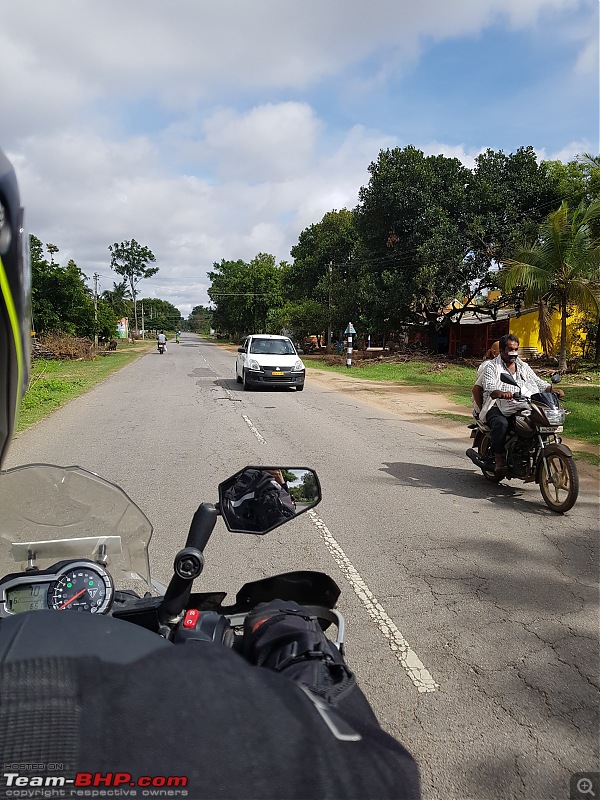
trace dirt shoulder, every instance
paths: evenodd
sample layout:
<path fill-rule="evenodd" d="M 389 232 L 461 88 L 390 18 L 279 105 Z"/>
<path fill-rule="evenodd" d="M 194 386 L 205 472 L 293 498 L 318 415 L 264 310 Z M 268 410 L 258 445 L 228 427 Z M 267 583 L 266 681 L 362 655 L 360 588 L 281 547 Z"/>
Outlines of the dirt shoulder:
<path fill-rule="evenodd" d="M 355 377 L 351 374 L 343 374 L 318 369 L 307 364 L 307 381 L 317 382 L 324 387 L 350 395 L 354 398 L 397 415 L 404 420 L 452 431 L 456 436 L 463 436 L 468 447 L 468 438 L 464 423 L 442 416 L 446 414 L 461 415 L 467 417 L 471 416 L 471 407 L 461 404 L 455 403 L 443 394 L 417 387 L 406 386 L 385 381 L 374 381 Z M 563 437 L 564 443 L 574 451 L 592 453 L 600 458 L 600 447 L 586 444 L 578 440 Z M 578 463 L 579 471 L 586 473 L 596 481 L 600 475 L 600 469 L 580 459 Z M 237 345 L 219 345 L 233 352 L 237 352 Z"/>
<path fill-rule="evenodd" d="M 308 380 L 317 382 L 334 390 L 353 395 L 374 405 L 380 406 L 406 419 L 428 415 L 432 417 L 426 423 L 444 426 L 457 426 L 457 422 L 434 415 L 442 413 L 462 414 L 468 416 L 471 411 L 467 407 L 454 403 L 444 395 L 415 387 L 404 386 L 384 381 L 374 381 L 308 367 Z"/>
<path fill-rule="evenodd" d="M 398 416 L 404 420 L 452 431 L 459 436 L 464 434 L 465 446 L 468 446 L 468 438 L 464 423 L 442 416 L 448 414 L 470 417 L 471 409 L 467 406 L 453 402 L 445 395 L 416 387 L 405 386 L 388 382 L 367 380 L 348 375 L 336 373 L 309 367 L 307 371 L 307 381 L 318 382 L 321 386 L 350 395 L 354 398 L 383 409 Z M 587 452 L 600 456 L 600 447 L 586 444 L 578 440 L 563 437 L 563 442 L 575 452 Z M 596 481 L 600 474 L 599 468 L 578 459 L 578 470 Z"/>

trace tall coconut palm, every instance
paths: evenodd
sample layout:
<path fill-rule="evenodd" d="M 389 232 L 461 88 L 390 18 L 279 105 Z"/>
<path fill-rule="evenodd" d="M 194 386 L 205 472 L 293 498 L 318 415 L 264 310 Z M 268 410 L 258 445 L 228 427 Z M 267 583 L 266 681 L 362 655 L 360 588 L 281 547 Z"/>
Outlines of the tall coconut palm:
<path fill-rule="evenodd" d="M 131 304 L 131 294 L 129 289 L 125 280 L 120 283 L 113 283 L 113 289 L 104 291 L 101 298 L 108 303 L 117 317 L 124 317 L 129 315 Z"/>
<path fill-rule="evenodd" d="M 566 201 L 542 223 L 535 243 L 518 251 L 513 258 L 507 258 L 498 277 L 503 289 L 508 292 L 520 286 L 525 290 L 525 302 L 529 305 L 544 303 L 547 307 L 559 309 L 561 317 L 559 371 L 565 371 L 567 367 L 567 319 L 570 306 L 575 306 L 584 311 L 592 311 L 600 319 L 600 241 L 594 234 L 594 221 L 600 219 L 600 200 L 596 200 L 586 207 L 583 203 L 571 212 Z"/>

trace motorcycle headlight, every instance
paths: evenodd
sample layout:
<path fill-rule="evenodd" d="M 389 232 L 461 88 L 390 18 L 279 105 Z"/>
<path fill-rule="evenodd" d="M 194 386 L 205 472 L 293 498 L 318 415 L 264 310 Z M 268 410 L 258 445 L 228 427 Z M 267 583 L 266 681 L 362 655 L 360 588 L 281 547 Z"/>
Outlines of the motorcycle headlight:
<path fill-rule="evenodd" d="M 256 360 L 255 360 L 250 359 L 248 368 L 253 371 L 260 371 L 261 367 Z"/>
<path fill-rule="evenodd" d="M 292 369 L 292 372 L 299 372 L 304 371 L 305 368 L 303 363 L 301 360 L 297 360 Z"/>
<path fill-rule="evenodd" d="M 553 409 L 545 408 L 544 413 L 549 424 L 558 426 L 564 423 L 565 417 L 565 410 L 561 408 L 557 409 Z"/>

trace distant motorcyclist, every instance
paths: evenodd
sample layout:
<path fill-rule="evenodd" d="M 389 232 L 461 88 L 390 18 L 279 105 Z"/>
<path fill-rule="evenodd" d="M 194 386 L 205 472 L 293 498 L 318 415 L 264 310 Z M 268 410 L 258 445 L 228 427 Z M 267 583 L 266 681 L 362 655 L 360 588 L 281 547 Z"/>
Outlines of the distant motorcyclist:
<path fill-rule="evenodd" d="M 495 457 L 495 471 L 497 476 L 503 477 L 506 473 L 506 463 L 504 446 L 509 424 L 509 418 L 521 409 L 521 403 L 513 399 L 514 387 L 502 381 L 501 374 L 506 371 L 515 379 L 524 395 L 529 396 L 536 392 L 554 392 L 560 397 L 564 396 L 562 390 L 553 388 L 552 384 L 538 377 L 528 364 L 518 358 L 519 340 L 514 334 L 506 334 L 499 339 L 500 354 L 486 364 L 483 371 L 483 380 L 484 400 L 479 419 L 486 422 L 490 429 L 490 444 Z"/>
<path fill-rule="evenodd" d="M 299 800 L 325 798 L 395 800 L 420 798 L 418 771 L 413 758 L 396 740 L 384 733 L 340 653 L 325 637 L 315 619 L 294 603 L 278 601 L 256 608 L 247 620 L 244 636 L 244 657 L 222 645 L 202 641 L 173 646 L 157 636 L 160 647 L 132 663 L 125 663 L 119 645 L 110 646 L 111 635 L 104 637 L 101 651 L 90 654 L 72 630 L 82 624 L 82 615 L 71 611 L 28 611 L 0 621 L 0 636 L 23 645 L 31 615 L 44 615 L 45 641 L 60 644 L 60 656 L 45 654 L 42 640 L 29 643 L 35 658 L 9 658 L 0 662 L 0 758 L 4 765 L 35 766 L 36 775 L 52 764 L 83 777 L 83 786 L 94 786 L 94 796 L 126 796 L 118 790 L 106 788 L 107 775 L 129 773 L 133 776 L 185 776 L 186 791 L 164 790 L 165 795 L 201 800 L 248 798 Z M 22 212 L 14 170 L 0 150 L 0 442 L 0 461 L 6 454 L 28 375 L 30 330 L 29 269 L 22 240 Z M 27 779 L 27 798 L 47 797 L 50 790 Z M 103 631 L 110 633 L 129 623 L 107 616 L 102 618 Z M 71 783 L 69 797 L 92 796 L 91 788 L 78 794 Z"/>

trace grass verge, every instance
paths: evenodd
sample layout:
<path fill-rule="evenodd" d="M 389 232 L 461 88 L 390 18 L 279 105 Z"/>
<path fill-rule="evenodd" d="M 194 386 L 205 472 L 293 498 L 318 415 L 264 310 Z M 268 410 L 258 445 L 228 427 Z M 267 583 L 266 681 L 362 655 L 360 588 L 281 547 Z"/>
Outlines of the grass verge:
<path fill-rule="evenodd" d="M 97 357 L 94 361 L 53 361 L 37 360 L 33 363 L 28 390 L 23 398 L 17 431 L 22 431 L 76 397 L 84 393 L 114 372 L 132 362 L 155 347 L 154 340 L 145 340 L 132 343 L 119 343 L 119 349 L 109 355 Z"/>
<path fill-rule="evenodd" d="M 580 460 L 585 461 L 597 467 L 600 467 L 600 456 L 586 451 L 582 451 L 574 450 L 573 454 L 576 460 Z"/>

